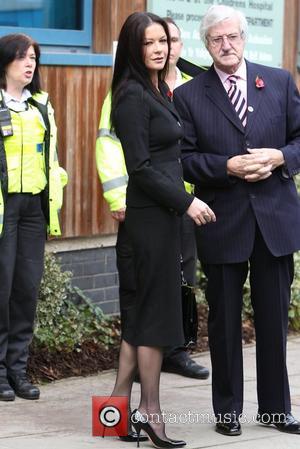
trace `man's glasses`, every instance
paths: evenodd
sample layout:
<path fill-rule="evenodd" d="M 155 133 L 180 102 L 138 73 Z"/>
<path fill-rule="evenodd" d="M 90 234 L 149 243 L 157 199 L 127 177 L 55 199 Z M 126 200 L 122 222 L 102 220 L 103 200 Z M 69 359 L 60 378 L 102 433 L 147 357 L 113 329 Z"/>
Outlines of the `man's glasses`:
<path fill-rule="evenodd" d="M 242 34 L 237 33 L 233 33 L 227 35 L 225 34 L 221 36 L 211 37 L 213 36 L 208 36 L 208 40 L 212 47 L 220 47 L 223 43 L 225 38 L 231 45 L 233 45 L 239 42 L 242 36 Z"/>

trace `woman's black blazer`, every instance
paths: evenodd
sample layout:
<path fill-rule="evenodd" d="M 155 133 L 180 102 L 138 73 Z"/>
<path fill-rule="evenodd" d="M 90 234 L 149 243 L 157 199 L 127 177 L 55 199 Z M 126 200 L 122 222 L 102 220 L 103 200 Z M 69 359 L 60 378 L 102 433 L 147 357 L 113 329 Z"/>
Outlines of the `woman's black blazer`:
<path fill-rule="evenodd" d="M 180 155 L 180 140 L 183 135 L 182 123 L 174 106 L 165 93 L 160 97 L 154 93 L 145 89 L 142 85 L 135 81 L 130 81 L 117 106 L 114 113 L 116 133 L 121 142 L 124 153 L 126 165 L 129 177 L 126 201 L 128 207 L 146 207 L 159 205 L 175 211 L 181 215 L 187 210 L 194 198 L 184 190 L 182 169 Z M 162 84 L 162 91 L 165 92 L 165 88 Z"/>

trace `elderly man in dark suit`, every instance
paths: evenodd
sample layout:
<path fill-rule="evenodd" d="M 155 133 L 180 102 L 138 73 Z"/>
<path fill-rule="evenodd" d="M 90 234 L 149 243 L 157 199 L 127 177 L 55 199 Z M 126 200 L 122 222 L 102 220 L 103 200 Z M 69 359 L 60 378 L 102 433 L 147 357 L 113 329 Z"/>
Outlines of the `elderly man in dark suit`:
<path fill-rule="evenodd" d="M 243 373 L 241 331 L 241 315 L 243 286 L 250 268 L 251 297 L 255 319 L 257 363 L 258 422 L 275 425 L 278 430 L 300 434 L 300 424 L 292 415 L 286 361 L 286 346 L 291 283 L 293 279 L 293 253 L 300 249 L 300 203 L 293 178 L 300 170 L 300 97 L 291 76 L 287 71 L 250 63 L 244 59 L 243 54 L 247 32 L 247 23 L 243 14 L 230 7 L 220 5 L 209 8 L 201 23 L 201 36 L 213 60 L 212 68 L 175 90 L 174 100 L 184 122 L 185 134 L 182 144 L 182 159 L 186 181 L 196 184 L 196 195 L 209 204 L 216 214 L 217 222 L 197 229 L 198 254 L 208 279 L 206 295 L 209 305 L 209 335 L 212 364 L 213 404 L 216 417 L 216 431 L 226 435 L 238 435 L 242 432 L 239 420 L 243 405 Z"/>

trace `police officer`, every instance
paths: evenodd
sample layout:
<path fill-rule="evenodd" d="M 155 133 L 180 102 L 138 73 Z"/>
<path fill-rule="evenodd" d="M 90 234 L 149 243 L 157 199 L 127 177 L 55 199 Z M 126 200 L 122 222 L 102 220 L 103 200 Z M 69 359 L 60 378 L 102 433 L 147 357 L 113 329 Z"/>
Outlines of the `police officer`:
<path fill-rule="evenodd" d="M 56 129 L 52 108 L 48 99 L 48 94 L 40 90 L 39 65 L 40 50 L 38 44 L 25 34 L 11 34 L 0 38 L 0 182 L 0 334 L 0 401 L 13 401 L 17 395 L 25 399 L 38 399 L 40 394 L 39 389 L 30 383 L 26 375 L 28 349 L 32 336 L 38 291 L 43 270 L 43 260 L 46 231 L 55 236 L 61 235 L 58 214 L 62 204 L 62 190 L 67 181 L 67 174 L 58 164 L 56 149 Z"/>

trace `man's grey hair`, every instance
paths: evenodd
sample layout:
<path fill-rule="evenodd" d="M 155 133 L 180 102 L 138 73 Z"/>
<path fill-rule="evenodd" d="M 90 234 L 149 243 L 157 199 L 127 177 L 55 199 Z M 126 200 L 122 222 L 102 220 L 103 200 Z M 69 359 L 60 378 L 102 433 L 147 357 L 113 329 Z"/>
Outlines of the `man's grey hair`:
<path fill-rule="evenodd" d="M 200 27 L 200 36 L 206 47 L 208 44 L 207 36 L 210 28 L 222 21 L 237 18 L 240 24 L 240 30 L 242 35 L 245 40 L 248 34 L 248 26 L 247 21 L 245 16 L 242 12 L 235 9 L 231 7 L 224 5 L 213 5 L 208 9 L 203 17 Z"/>

